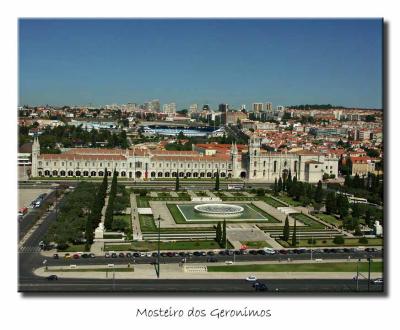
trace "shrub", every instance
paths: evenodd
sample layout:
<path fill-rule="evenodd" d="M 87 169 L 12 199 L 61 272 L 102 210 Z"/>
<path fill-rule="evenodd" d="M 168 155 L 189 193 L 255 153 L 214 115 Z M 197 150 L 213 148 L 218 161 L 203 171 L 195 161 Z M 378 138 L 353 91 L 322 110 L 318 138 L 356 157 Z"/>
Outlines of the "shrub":
<path fill-rule="evenodd" d="M 256 191 L 257 196 L 265 196 L 265 190 L 261 188 L 257 189 L 257 193 Z"/>
<path fill-rule="evenodd" d="M 308 244 L 316 244 L 316 240 L 314 239 L 308 239 Z"/>
<path fill-rule="evenodd" d="M 359 243 L 362 244 L 368 244 L 368 239 L 366 237 L 362 237 L 359 239 Z"/>
<path fill-rule="evenodd" d="M 337 236 L 333 239 L 333 243 L 336 244 L 344 244 L 344 238 L 341 236 Z"/>

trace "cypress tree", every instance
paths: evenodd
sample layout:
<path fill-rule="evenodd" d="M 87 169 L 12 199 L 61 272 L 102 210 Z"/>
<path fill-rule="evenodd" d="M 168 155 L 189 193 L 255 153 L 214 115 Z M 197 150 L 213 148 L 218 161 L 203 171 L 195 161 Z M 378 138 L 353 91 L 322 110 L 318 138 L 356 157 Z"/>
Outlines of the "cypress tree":
<path fill-rule="evenodd" d="M 88 244 L 92 244 L 93 242 L 94 235 L 93 234 L 93 224 L 92 213 L 88 214 L 85 227 L 85 233 L 86 243 Z"/>
<path fill-rule="evenodd" d="M 292 237 L 292 243 L 291 245 L 295 247 L 297 244 L 297 240 L 296 225 L 296 218 L 294 218 L 294 227 Z"/>
<path fill-rule="evenodd" d="M 222 235 L 222 227 L 220 222 L 218 222 L 216 229 L 216 241 L 221 247 L 222 245 L 221 246 Z"/>
<path fill-rule="evenodd" d="M 277 180 L 275 177 L 274 186 L 274 195 L 276 196 L 278 193 L 278 187 Z"/>
<path fill-rule="evenodd" d="M 227 240 L 226 231 L 226 220 L 224 219 L 222 231 L 221 246 L 224 246 L 222 247 L 226 248 L 226 238 Z"/>
<path fill-rule="evenodd" d="M 218 191 L 219 191 L 220 187 L 220 183 L 219 170 L 217 170 L 217 172 L 215 184 L 215 190 Z"/>
<path fill-rule="evenodd" d="M 287 215 L 285 222 L 285 224 L 283 230 L 283 239 L 284 241 L 288 241 L 290 236 L 290 233 L 289 220 Z"/>
<path fill-rule="evenodd" d="M 314 199 L 317 203 L 321 203 L 323 198 L 323 192 L 321 179 L 320 181 L 319 179 L 316 190 L 315 191 Z"/>
<path fill-rule="evenodd" d="M 179 174 L 177 171 L 176 176 L 176 178 L 175 191 L 179 191 L 180 186 L 179 179 Z"/>
<path fill-rule="evenodd" d="M 278 192 L 281 192 L 283 188 L 283 184 L 282 179 L 283 178 L 279 177 L 278 184 Z"/>

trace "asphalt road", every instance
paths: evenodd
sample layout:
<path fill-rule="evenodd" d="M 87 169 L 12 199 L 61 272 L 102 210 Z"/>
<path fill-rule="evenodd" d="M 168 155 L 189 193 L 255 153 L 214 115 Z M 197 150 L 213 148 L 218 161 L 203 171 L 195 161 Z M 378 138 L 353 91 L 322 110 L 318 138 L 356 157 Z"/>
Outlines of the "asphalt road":
<path fill-rule="evenodd" d="M 162 293 L 181 292 L 202 293 L 252 293 L 253 295 L 278 294 L 289 294 L 298 293 L 302 294 L 319 293 L 341 293 L 346 294 L 353 293 L 368 293 L 368 286 L 366 280 L 359 280 L 359 291 L 357 292 L 356 281 L 352 280 L 323 280 L 325 279 L 302 280 L 270 279 L 266 280 L 258 279 L 267 285 L 269 291 L 256 292 L 251 283 L 243 279 L 235 280 L 160 280 L 119 280 L 115 281 L 111 278 L 102 280 L 96 279 L 60 279 L 52 281 L 41 278 L 33 282 L 29 280 L 20 280 L 19 289 L 20 292 L 84 292 L 88 293 L 93 292 L 123 292 L 127 293 L 131 292 Z M 372 284 L 370 287 L 370 293 L 383 293 L 383 285 L 378 285 Z"/>

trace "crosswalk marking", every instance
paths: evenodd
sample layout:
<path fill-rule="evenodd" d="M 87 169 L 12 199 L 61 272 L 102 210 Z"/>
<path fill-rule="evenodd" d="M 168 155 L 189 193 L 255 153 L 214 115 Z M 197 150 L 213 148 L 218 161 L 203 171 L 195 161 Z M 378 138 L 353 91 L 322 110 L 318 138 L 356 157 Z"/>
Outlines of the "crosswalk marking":
<path fill-rule="evenodd" d="M 37 253 L 41 251 L 41 248 L 36 246 L 37 247 L 33 246 L 23 246 L 19 248 L 19 252 L 22 253 Z"/>

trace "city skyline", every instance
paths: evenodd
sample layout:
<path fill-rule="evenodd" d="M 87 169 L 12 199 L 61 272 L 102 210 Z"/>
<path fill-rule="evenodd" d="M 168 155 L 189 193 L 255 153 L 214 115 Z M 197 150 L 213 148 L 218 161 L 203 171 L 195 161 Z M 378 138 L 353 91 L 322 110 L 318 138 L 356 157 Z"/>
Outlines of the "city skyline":
<path fill-rule="evenodd" d="M 245 103 L 248 109 L 256 102 L 270 102 L 274 105 L 327 104 L 364 108 L 382 108 L 382 19 L 346 20 L 211 20 L 207 19 L 193 20 L 63 20 L 22 19 L 19 23 L 19 105 L 87 105 L 122 104 L 132 102 L 141 103 L 158 98 L 162 104 L 175 102 L 178 109 L 187 108 L 191 104 L 210 104 L 213 109 L 217 109 L 219 103 L 227 103 L 237 107 Z"/>

